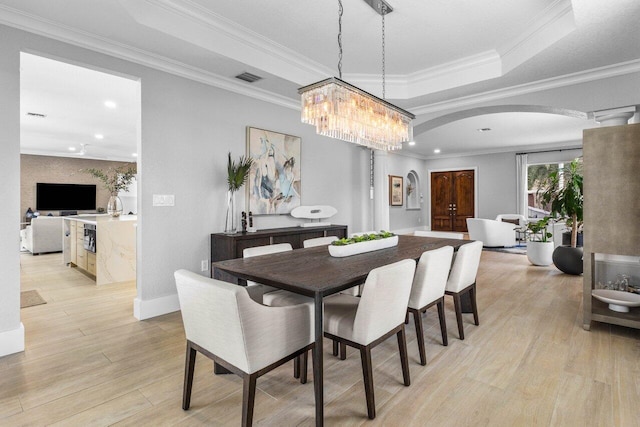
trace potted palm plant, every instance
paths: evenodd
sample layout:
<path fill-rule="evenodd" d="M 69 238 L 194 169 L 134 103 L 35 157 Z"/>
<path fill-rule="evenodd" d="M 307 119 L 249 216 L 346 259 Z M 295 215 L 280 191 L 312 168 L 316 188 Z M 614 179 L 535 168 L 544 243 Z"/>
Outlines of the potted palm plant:
<path fill-rule="evenodd" d="M 534 265 L 543 266 L 547 266 L 553 263 L 553 259 L 552 257 L 554 249 L 553 241 L 549 239 L 553 236 L 547 229 L 547 227 L 551 218 L 547 216 L 536 222 L 532 221 L 527 223 L 527 227 L 529 239 L 527 243 L 527 259 Z"/>
<path fill-rule="evenodd" d="M 253 158 L 246 156 L 241 156 L 237 162 L 233 161 L 230 152 L 228 153 L 227 176 L 228 189 L 227 198 L 227 208 L 224 233 L 233 234 L 237 231 L 236 221 L 237 221 L 235 209 L 235 193 L 243 186 L 247 179 L 253 162 Z"/>
<path fill-rule="evenodd" d="M 553 260 L 556 267 L 565 273 L 578 275 L 583 273 L 583 264 L 582 259 L 583 253 L 582 248 L 577 246 L 578 229 L 583 220 L 583 182 L 582 163 L 581 159 L 575 159 L 569 165 L 556 172 L 551 173 L 546 183 L 546 189 L 542 195 L 543 202 L 549 206 L 551 215 L 555 218 L 565 219 L 571 226 L 571 246 L 558 246 L 553 252 Z"/>

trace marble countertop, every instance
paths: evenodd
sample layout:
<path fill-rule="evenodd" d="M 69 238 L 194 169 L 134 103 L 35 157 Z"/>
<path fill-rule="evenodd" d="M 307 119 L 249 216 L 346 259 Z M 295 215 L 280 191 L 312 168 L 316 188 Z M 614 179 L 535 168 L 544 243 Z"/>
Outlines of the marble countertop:
<path fill-rule="evenodd" d="M 101 215 L 77 215 L 67 216 L 63 218 L 66 220 L 76 221 L 96 225 L 100 222 L 107 221 L 137 221 L 137 215 L 122 215 L 118 217 L 112 217 L 108 214 Z"/>

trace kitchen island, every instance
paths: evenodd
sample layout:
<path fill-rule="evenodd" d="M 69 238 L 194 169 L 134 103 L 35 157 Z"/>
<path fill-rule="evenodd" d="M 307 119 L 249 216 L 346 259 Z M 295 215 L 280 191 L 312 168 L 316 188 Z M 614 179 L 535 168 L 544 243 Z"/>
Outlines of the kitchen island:
<path fill-rule="evenodd" d="M 85 274 L 95 278 L 97 286 L 130 281 L 136 281 L 136 233 L 137 215 L 123 215 L 115 218 L 108 215 L 76 215 L 63 218 L 63 263 L 71 267 L 81 269 Z"/>

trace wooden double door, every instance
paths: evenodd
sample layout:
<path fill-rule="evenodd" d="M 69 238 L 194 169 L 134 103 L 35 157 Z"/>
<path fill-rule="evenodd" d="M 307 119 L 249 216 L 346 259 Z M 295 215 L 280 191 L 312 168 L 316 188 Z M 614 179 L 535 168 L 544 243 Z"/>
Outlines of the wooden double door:
<path fill-rule="evenodd" d="M 439 231 L 448 231 L 467 232 L 466 218 L 474 218 L 475 179 L 474 170 L 462 170 L 458 171 L 431 172 L 431 229 Z"/>

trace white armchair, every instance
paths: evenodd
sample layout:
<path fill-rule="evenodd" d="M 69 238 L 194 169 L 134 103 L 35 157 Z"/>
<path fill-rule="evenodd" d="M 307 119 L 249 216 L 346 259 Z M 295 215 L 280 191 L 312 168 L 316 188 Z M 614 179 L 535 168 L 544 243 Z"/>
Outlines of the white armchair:
<path fill-rule="evenodd" d="M 62 235 L 63 225 L 63 218 L 58 216 L 40 216 L 32 219 L 31 224 L 24 229 L 20 231 L 21 237 L 21 243 L 23 247 L 33 254 L 52 252 L 61 252 L 63 248 L 63 239 Z"/>
<path fill-rule="evenodd" d="M 509 222 L 515 221 L 517 220 L 518 221 L 517 225 L 522 226 L 526 226 L 528 222 L 528 220 L 524 215 L 516 214 L 500 214 L 496 216 L 496 221 Z"/>
<path fill-rule="evenodd" d="M 511 223 L 487 219 L 471 218 L 467 218 L 467 226 L 470 240 L 483 241 L 485 247 L 512 247 L 516 245 L 516 235 L 515 231 L 516 225 Z"/>
<path fill-rule="evenodd" d="M 197 351 L 243 378 L 242 409 L 242 425 L 251 427 L 257 378 L 286 362 L 305 353 L 314 347 L 312 307 L 304 304 L 285 307 L 266 307 L 251 299 L 245 287 L 207 278 L 185 270 L 177 270 L 175 277 L 187 342 L 187 349 L 182 406 L 184 410 L 189 409 Z"/>

